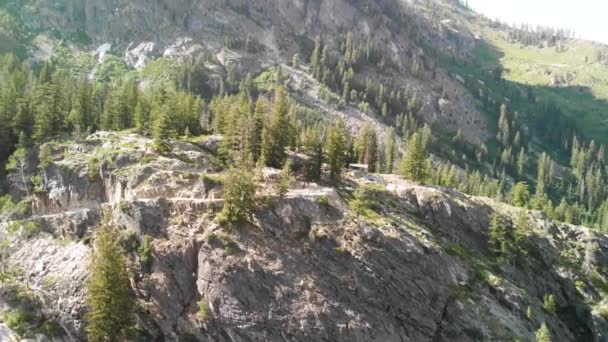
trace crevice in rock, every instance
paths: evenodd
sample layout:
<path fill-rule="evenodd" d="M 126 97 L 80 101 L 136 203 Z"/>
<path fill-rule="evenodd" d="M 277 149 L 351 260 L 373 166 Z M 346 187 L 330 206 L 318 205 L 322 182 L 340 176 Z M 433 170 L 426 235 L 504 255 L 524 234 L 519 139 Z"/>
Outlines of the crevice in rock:
<path fill-rule="evenodd" d="M 443 327 L 443 323 L 445 320 L 447 316 L 448 312 L 447 313 L 448 308 L 452 301 L 452 299 L 448 298 L 445 303 L 442 310 L 441 316 L 439 320 L 436 324 L 436 328 L 437 327 L 431 336 L 431 341 L 436 342 L 434 341 L 439 341 L 439 337 L 442 331 Z"/>

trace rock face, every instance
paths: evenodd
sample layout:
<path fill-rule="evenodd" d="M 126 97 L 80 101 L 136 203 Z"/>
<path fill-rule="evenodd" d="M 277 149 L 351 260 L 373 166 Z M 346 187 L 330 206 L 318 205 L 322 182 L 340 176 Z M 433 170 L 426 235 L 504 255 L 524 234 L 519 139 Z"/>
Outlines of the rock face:
<path fill-rule="evenodd" d="M 355 217 L 349 212 L 347 200 L 331 188 L 302 185 L 281 199 L 272 197 L 255 213 L 253 222 L 229 231 L 212 222 L 221 204 L 220 174 L 213 175 L 214 158 L 195 145 L 179 143 L 170 157 L 160 157 L 145 149 L 150 140 L 134 135 L 100 133 L 68 146 L 62 146 L 48 171 L 47 190 L 35 204 L 39 213 L 32 218 L 41 230 L 26 235 L 24 229 L 15 231 L 10 222 L 0 224 L 0 237 L 11 242 L 5 267 L 22 270 L 11 284 L 26 284 L 38 299 L 40 318 L 58 321 L 65 331 L 63 340 L 84 340 L 85 291 L 90 253 L 90 238 L 103 214 L 124 231 L 124 246 L 129 255 L 134 296 L 139 300 L 138 333 L 143 340 L 183 341 L 189 339 L 204 341 L 426 341 L 531 340 L 539 326 L 546 321 L 555 341 L 605 341 L 607 322 L 592 303 L 601 303 L 606 276 L 604 265 L 608 259 L 608 238 L 586 228 L 554 223 L 535 212 L 528 213 L 529 233 L 525 245 L 528 255 L 524 264 L 496 263 L 487 248 L 489 216 L 496 211 L 510 222 L 520 210 L 488 199 L 467 196 L 451 190 L 418 186 L 391 176 L 378 177 L 374 211 L 378 216 Z M 150 263 L 141 263 L 135 248 L 145 235 L 152 237 L 153 254 Z M 102 152 L 113 156 L 98 165 L 99 176 L 89 178 L 90 164 L 81 157 L 94 158 Z M 203 323 L 197 318 L 198 301 L 207 301 L 212 315 Z M 544 308 L 544 297 L 550 294 L 555 298 L 556 312 Z M 67 151 L 88 149 L 97 153 L 75 154 Z M 198 162 L 184 164 L 185 156 Z"/>

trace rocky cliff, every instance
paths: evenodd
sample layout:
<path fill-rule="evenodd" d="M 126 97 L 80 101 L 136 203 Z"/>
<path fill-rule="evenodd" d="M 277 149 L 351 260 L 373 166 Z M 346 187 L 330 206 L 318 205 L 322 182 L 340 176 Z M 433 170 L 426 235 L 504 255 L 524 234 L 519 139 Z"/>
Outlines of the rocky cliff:
<path fill-rule="evenodd" d="M 88 275 L 91 239 L 103 213 L 108 213 L 123 233 L 122 243 L 129 255 L 132 287 L 138 302 L 138 338 L 148 341 L 427 341 L 532 340 L 541 323 L 546 322 L 555 341 L 606 341 L 608 325 L 602 300 L 607 287 L 605 263 L 608 257 L 608 238 L 589 229 L 552 222 L 536 212 L 527 212 L 528 223 L 523 247 L 527 252 L 525 263 L 497 262 L 488 249 L 489 216 L 495 211 L 511 223 L 521 210 L 484 198 L 471 197 L 447 189 L 418 186 L 393 176 L 348 177 L 339 189 L 297 182 L 283 200 L 273 196 L 276 181 L 270 168 L 259 185 L 259 195 L 267 198 L 250 223 L 228 231 L 212 221 L 221 204 L 222 173 L 215 166 L 212 139 L 177 144 L 171 156 L 164 157 L 151 152 L 149 139 L 133 134 L 101 132 L 80 141 L 55 145 L 54 160 L 46 173 L 48 188 L 37 191 L 32 218 L 24 221 L 6 220 L 0 224 L 0 236 L 10 244 L 3 245 L 4 267 L 8 275 L 0 287 L 4 312 L 28 312 L 28 327 L 46 341 L 42 333 L 57 335 L 56 340 L 84 340 L 85 286 Z M 350 192 L 358 184 L 372 190 L 375 206 L 360 217 L 349 211 Z M 152 255 L 146 263 L 136 249 L 149 235 Z M 201 299 L 209 304 L 210 316 L 203 322 L 197 316 Z M 556 308 L 547 305 L 546 297 L 553 296 Z M 43 322 L 55 322 L 55 331 Z"/>

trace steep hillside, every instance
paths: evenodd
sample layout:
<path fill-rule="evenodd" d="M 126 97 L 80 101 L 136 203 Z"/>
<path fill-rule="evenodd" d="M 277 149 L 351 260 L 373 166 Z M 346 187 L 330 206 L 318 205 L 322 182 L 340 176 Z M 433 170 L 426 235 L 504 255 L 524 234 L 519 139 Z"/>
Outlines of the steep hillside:
<path fill-rule="evenodd" d="M 607 328 L 603 298 L 606 289 L 604 260 L 608 257 L 608 239 L 586 228 L 553 223 L 541 214 L 507 206 L 486 198 L 471 197 L 443 188 L 422 187 L 392 176 L 374 176 L 372 180 L 347 175 L 344 185 L 335 189 L 296 181 L 282 199 L 273 194 L 278 184 L 272 170 L 266 168 L 266 180 L 258 183 L 258 195 L 268 194 L 264 205 L 257 208 L 252 221 L 229 230 L 212 222 L 222 204 L 223 173 L 215 173 L 210 141 L 198 145 L 179 143 L 169 157 L 148 152 L 152 141 L 133 134 L 99 133 L 84 140 L 55 146 L 55 154 L 47 172 L 49 188 L 35 194 L 32 217 L 2 224 L 3 240 L 11 242 L 4 252 L 3 305 L 6 325 L 26 335 L 49 333 L 78 340 L 84 338 L 85 282 L 88 277 L 91 238 L 103 212 L 110 215 L 113 224 L 121 229 L 120 241 L 128 253 L 133 290 L 138 302 L 138 337 L 144 340 L 259 341 L 329 340 L 334 341 L 419 341 L 530 340 L 543 322 L 547 324 L 556 341 L 600 341 Z M 511 236 L 520 212 L 525 214 L 525 241 L 516 242 L 526 256 L 523 260 L 514 252 L 501 261 L 490 252 L 488 230 L 492 213 L 499 214 Z M 365 190 L 370 205 L 360 215 L 350 210 L 353 188 L 359 186 Z M 96 177 L 91 179 L 87 159 L 96 156 L 102 160 Z M 199 302 L 208 303 L 208 315 L 201 320 Z M 17 324 L 6 318 L 16 314 L 25 317 Z M 53 322 L 61 328 L 50 331 L 46 322 Z M 150 254 L 142 254 L 141 244 L 147 244 Z"/>
<path fill-rule="evenodd" d="M 140 68 L 158 57 L 187 58 L 203 57 L 218 64 L 210 72 L 226 78 L 231 70 L 243 78 L 248 72 L 256 74 L 273 64 L 290 61 L 294 54 L 299 53 L 303 62 L 309 60 L 317 37 L 328 45 L 330 57 L 336 55 L 348 32 L 354 33 L 355 43 L 361 47 L 368 43 L 372 49 L 377 49 L 383 60 L 381 69 L 375 62 L 356 68 L 355 82 L 361 89 L 369 79 L 375 88 L 381 84 L 392 89 L 400 89 L 405 98 L 416 98 L 421 116 L 430 122 L 440 121 L 443 126 L 454 132 L 459 128 L 463 130 L 467 139 L 477 144 L 486 139 L 485 119 L 472 104 L 473 98 L 436 67 L 435 50 L 439 48 L 445 53 L 463 55 L 464 48 L 474 46 L 473 35 L 447 24 L 434 14 L 435 10 L 420 5 L 394 1 L 286 1 L 160 1 L 151 5 L 147 2 L 121 1 L 116 2 L 48 1 L 9 2 L 5 6 L 12 9 L 29 32 L 28 43 L 34 56 L 49 57 L 48 39 L 64 39 L 73 49 L 102 51 L 123 57 L 129 66 Z M 446 94 L 453 100 L 439 105 L 438 99 Z M 451 5 L 437 4 L 445 11 L 451 9 Z M 379 114 L 382 103 L 371 107 Z M 396 105 L 392 116 L 400 114 Z"/>
<path fill-rule="evenodd" d="M 602 44 L 574 39 L 568 39 L 561 47 L 541 45 L 526 46 L 521 43 L 508 38 L 508 34 L 504 31 L 482 26 L 477 32 L 482 37 L 487 40 L 496 52 L 500 64 L 505 69 L 504 78 L 509 81 L 532 86 L 540 98 L 551 101 L 561 108 L 563 113 L 572 118 L 581 134 L 591 137 L 605 143 L 607 124 L 605 114 L 608 96 L 608 86 L 605 81 L 608 76 L 608 68 L 603 57 L 608 47 Z"/>
<path fill-rule="evenodd" d="M 146 341 L 532 341 L 548 334 L 555 341 L 604 341 L 608 332 L 608 239 L 608 170 L 605 153 L 608 86 L 604 85 L 608 56 L 604 46 L 575 39 L 563 30 L 516 28 L 482 18 L 457 1 L 347 0 L 133 0 L 0 0 L 0 318 L 0 341 L 34 336 L 40 340 L 96 340 L 92 321 L 110 322 L 109 338 Z M 95 311 L 121 304 L 127 309 L 114 315 Z M 112 295 L 91 288 L 106 285 Z"/>

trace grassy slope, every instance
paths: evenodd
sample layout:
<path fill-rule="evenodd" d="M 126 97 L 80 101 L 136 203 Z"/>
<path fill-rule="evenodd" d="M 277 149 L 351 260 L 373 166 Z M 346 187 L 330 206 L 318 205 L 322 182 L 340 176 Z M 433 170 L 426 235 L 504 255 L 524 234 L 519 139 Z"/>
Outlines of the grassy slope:
<path fill-rule="evenodd" d="M 588 41 L 572 40 L 567 45 L 567 50 L 563 52 L 556 52 L 555 48 L 525 47 L 517 43 L 511 43 L 504 38 L 504 34 L 487 27 L 477 26 L 475 31 L 497 51 L 500 63 L 505 69 L 504 79 L 517 83 L 538 86 L 537 93 L 541 99 L 554 101 L 565 113 L 576 120 L 578 126 L 585 136 L 605 142 L 608 140 L 608 76 L 608 67 L 595 62 L 598 45 Z M 554 74 L 564 75 L 568 73 L 576 74 L 576 79 L 567 87 L 560 88 L 548 87 Z M 483 65 L 484 61 L 490 61 L 494 58 L 487 58 L 485 49 L 477 49 L 476 60 Z"/>

